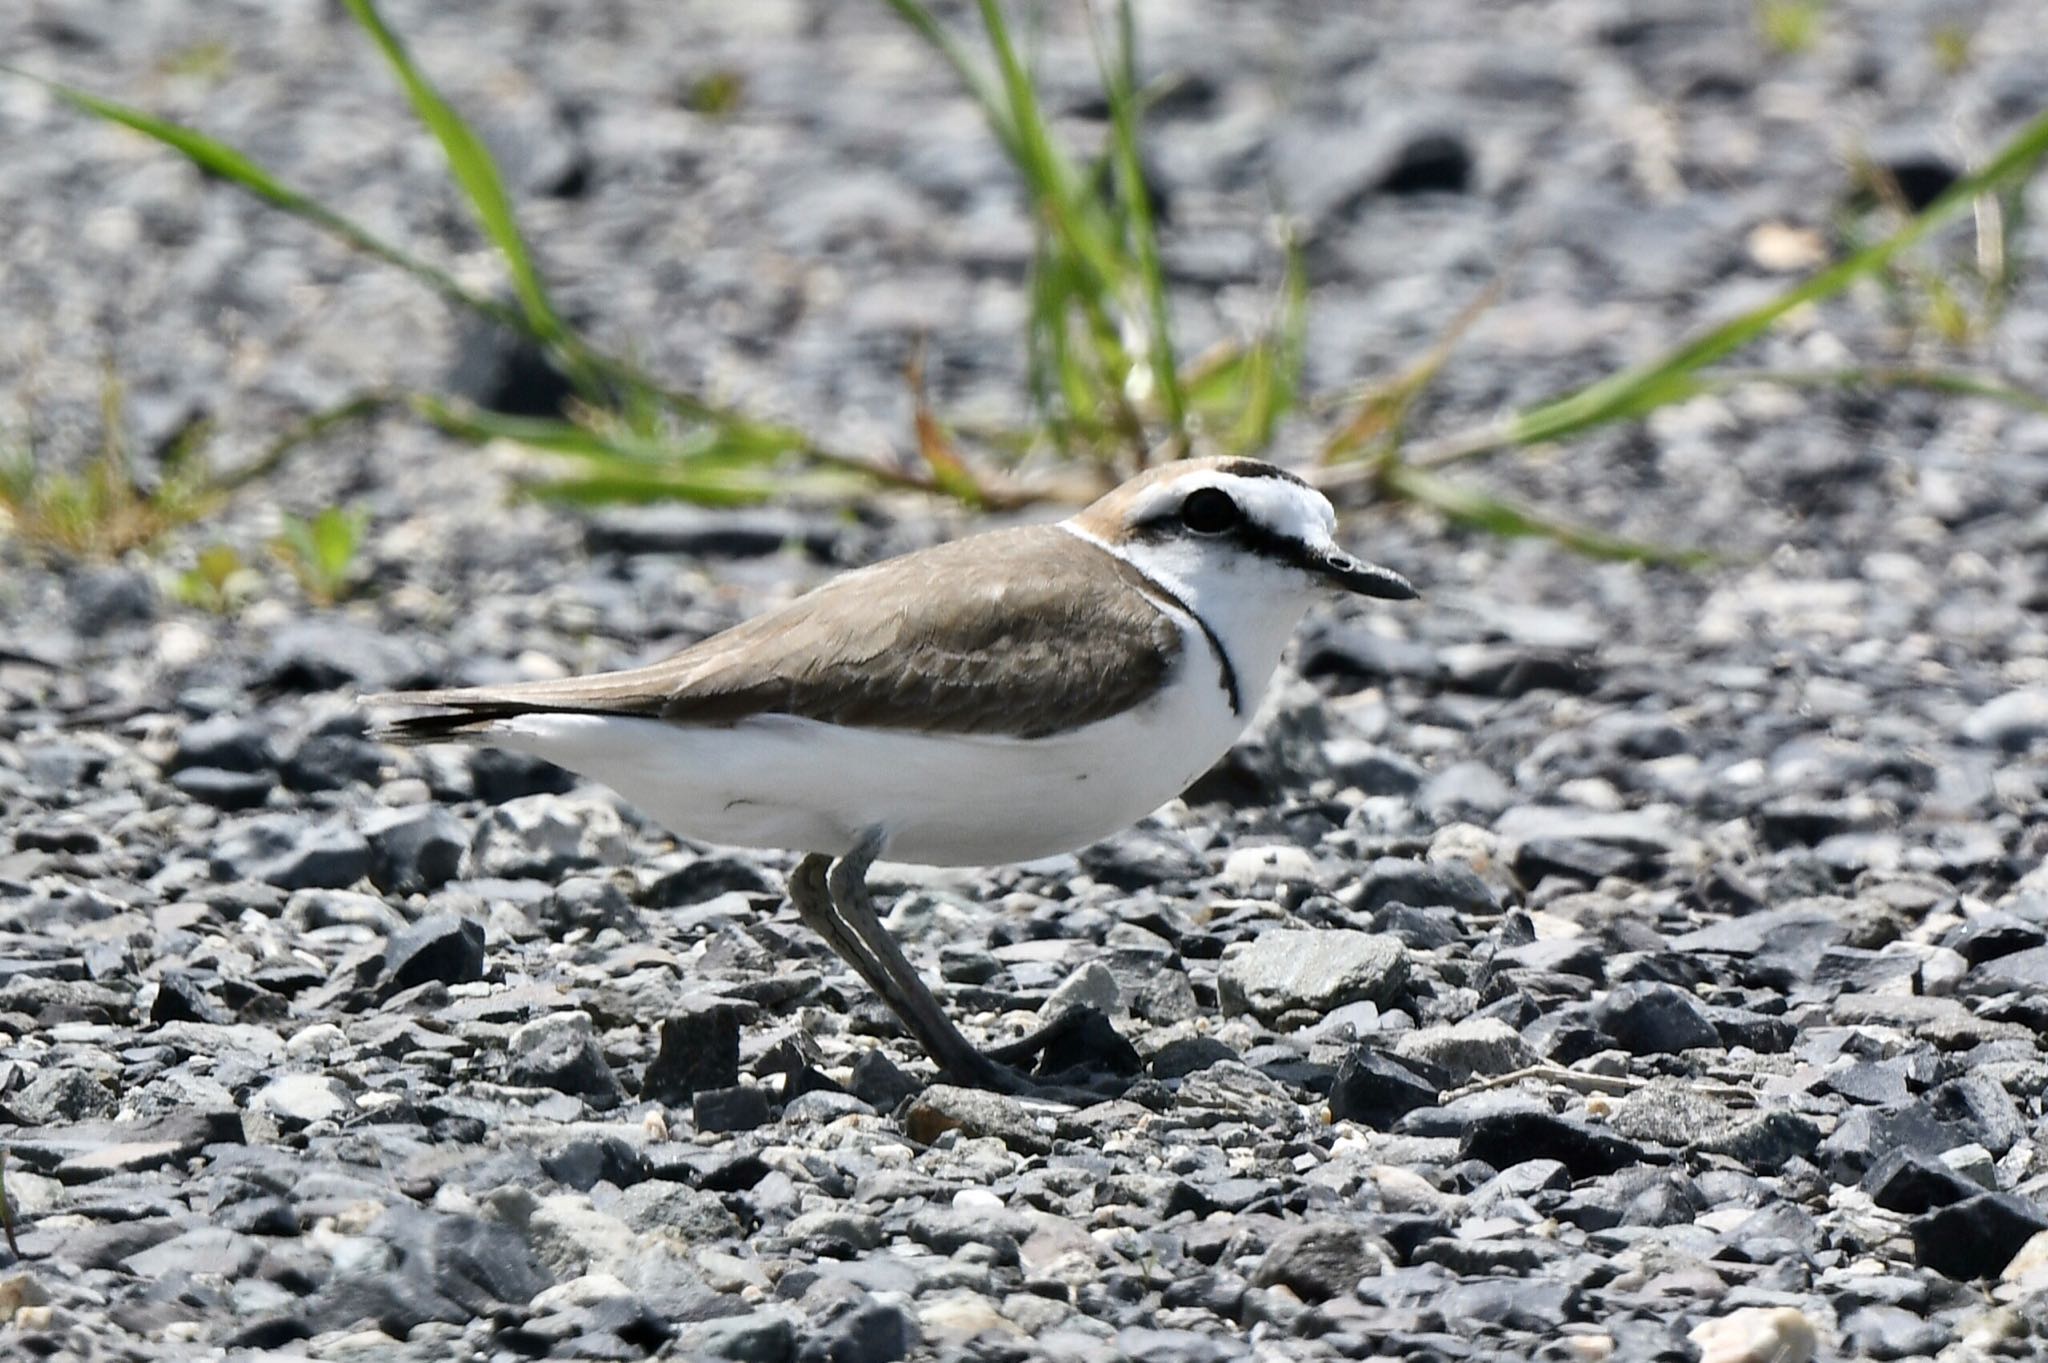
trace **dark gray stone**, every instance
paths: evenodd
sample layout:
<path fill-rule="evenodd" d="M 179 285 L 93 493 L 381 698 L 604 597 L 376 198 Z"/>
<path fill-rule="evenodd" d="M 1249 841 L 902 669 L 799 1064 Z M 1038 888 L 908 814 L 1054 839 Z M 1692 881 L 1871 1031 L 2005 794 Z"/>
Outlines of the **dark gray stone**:
<path fill-rule="evenodd" d="M 723 1000 L 684 1000 L 679 1010 L 661 1022 L 659 1033 L 659 1051 L 645 1072 L 640 1093 L 643 1098 L 672 1105 L 684 1104 L 699 1092 L 733 1087 L 739 1083 L 740 1022 L 737 1007 Z"/>
<path fill-rule="evenodd" d="M 1859 1307 L 1845 1315 L 1841 1322 L 1843 1345 L 1857 1357 L 1880 1360 L 1933 1358 L 1942 1352 L 1954 1338 L 1953 1330 L 1940 1321 L 1927 1319 L 1920 1313 L 1892 1305 L 1872 1304 Z"/>
<path fill-rule="evenodd" d="M 174 773 L 194 768 L 212 769 L 244 774 L 274 771 L 277 755 L 267 729 L 259 722 L 233 714 L 219 714 L 187 725 L 180 731 L 173 754 L 164 770 Z"/>
<path fill-rule="evenodd" d="M 5 1096 L 4 1107 L 16 1120 L 31 1127 L 113 1117 L 121 1105 L 116 1090 L 98 1076 L 84 1069 L 68 1067 L 43 1070 L 19 1092 Z"/>
<path fill-rule="evenodd" d="M 484 930 L 481 924 L 449 914 L 437 914 L 422 920 L 389 939 L 384 950 L 381 986 L 387 996 L 423 983 L 436 982 L 451 984 L 483 979 L 485 963 Z"/>
<path fill-rule="evenodd" d="M 457 877 L 470 840 L 466 830 L 454 815 L 438 805 L 424 804 L 379 811 L 365 820 L 361 828 L 372 852 L 368 875 L 373 885 L 387 894 L 402 895 L 429 893 Z"/>
<path fill-rule="evenodd" d="M 1202 878 L 1209 873 L 1205 861 L 1182 841 L 1161 832 L 1142 828 L 1125 831 L 1080 852 L 1080 866 L 1092 878 L 1126 891 L 1158 888 Z"/>
<path fill-rule="evenodd" d="M 698 1091 L 692 1098 L 693 1120 L 698 1131 L 707 1133 L 751 1131 L 767 1124 L 770 1115 L 767 1093 L 754 1085 L 735 1085 L 730 1087 Z"/>
<path fill-rule="evenodd" d="M 1911 1226 L 1916 1263 L 1953 1279 L 1979 1279 L 1997 1276 L 2032 1236 L 2048 1230 L 2048 1212 L 2037 1203 L 2012 1193 L 1983 1193 L 1939 1208 L 1915 1219 Z"/>
<path fill-rule="evenodd" d="M 508 1042 L 507 1078 L 514 1084 L 549 1088 L 583 1099 L 593 1110 L 608 1110 L 621 1104 L 626 1096 L 618 1078 L 611 1069 L 595 1037 L 587 1013 L 555 1013 L 518 1027 Z"/>
<path fill-rule="evenodd" d="M 687 1356 L 727 1360 L 731 1363 L 789 1363 L 795 1356 L 797 1332 L 789 1316 L 775 1311 L 764 1310 L 705 1322 L 691 1327 L 681 1336 L 680 1344 Z"/>
<path fill-rule="evenodd" d="M 850 1091 L 880 1112 L 890 1112 L 921 1089 L 922 1085 L 906 1074 L 880 1049 L 870 1049 L 862 1052 L 853 1065 L 850 1080 Z"/>
<path fill-rule="evenodd" d="M 1498 912 L 1498 901 L 1493 891 L 1467 866 L 1459 862 L 1429 862 L 1387 857 L 1372 861 L 1355 892 L 1349 897 L 1352 909 L 1369 915 L 1397 903 L 1419 908 L 1443 907 L 1470 914 L 1489 915 Z"/>
<path fill-rule="evenodd" d="M 1354 1224 L 1337 1221 L 1318 1222 L 1287 1231 L 1270 1245 L 1249 1279 L 1254 1286 L 1286 1286 L 1304 1301 L 1318 1303 L 1349 1294 L 1361 1278 L 1377 1270 L 1380 1262 L 1363 1230 Z"/>
<path fill-rule="evenodd" d="M 1695 996 L 1666 983 L 1633 983 L 1615 988 L 1589 1011 L 1589 1022 L 1622 1048 L 1636 1054 L 1670 1054 L 1695 1048 L 1720 1046 L 1720 1035 Z"/>
<path fill-rule="evenodd" d="M 1441 1086 L 1415 1069 L 1377 1049 L 1361 1046 L 1350 1053 L 1340 1065 L 1329 1098 L 1332 1120 L 1351 1120 L 1379 1130 L 1386 1130 L 1407 1113 L 1437 1103 Z"/>
<path fill-rule="evenodd" d="M 1910 1148 L 1896 1148 L 1883 1153 L 1865 1173 L 1861 1183 L 1877 1205 L 1898 1213 L 1917 1214 L 1964 1201 L 1985 1190 L 1938 1159 Z"/>
<path fill-rule="evenodd" d="M 1466 1128 L 1460 1148 L 1461 1158 L 1481 1160 L 1498 1168 L 1536 1158 L 1559 1160 L 1578 1177 L 1602 1175 L 1643 1162 L 1644 1149 L 1586 1121 L 1521 1107 L 1479 1114 Z"/>
<path fill-rule="evenodd" d="M 293 790 L 301 792 L 340 790 L 354 784 L 374 784 L 379 780 L 384 762 L 384 749 L 356 732 L 329 732 L 313 734 L 300 743 L 282 765 L 281 772 L 285 784 Z"/>
<path fill-rule="evenodd" d="M 170 785 L 192 800 L 226 811 L 240 811 L 263 808 L 277 784 L 275 775 L 268 771 L 241 772 L 208 767 L 190 767 L 178 771 L 170 779 Z"/>
<path fill-rule="evenodd" d="M 211 849 L 213 874 L 222 879 L 258 881 L 288 890 L 306 888 L 345 888 L 366 876 L 372 863 L 368 844 L 354 831 L 336 822 L 313 823 L 292 814 L 260 815 L 226 829 Z"/>
<path fill-rule="evenodd" d="M 799 1363 L 895 1363 L 907 1357 L 920 1340 L 917 1325 L 902 1308 L 868 1299 L 821 1322 L 814 1322 L 802 1338 L 795 1356 Z"/>

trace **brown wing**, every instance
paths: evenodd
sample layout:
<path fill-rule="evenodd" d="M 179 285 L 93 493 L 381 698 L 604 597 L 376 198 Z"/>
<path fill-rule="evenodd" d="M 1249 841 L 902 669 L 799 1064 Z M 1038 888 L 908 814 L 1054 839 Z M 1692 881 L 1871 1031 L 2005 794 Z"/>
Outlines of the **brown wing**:
<path fill-rule="evenodd" d="M 928 549 L 835 578 L 804 596 L 647 667 L 560 681 L 372 697 L 372 703 L 429 706 L 441 712 L 391 722 L 392 737 L 429 742 L 490 720 L 539 711 L 645 716 L 689 724 L 725 725 L 763 713 L 792 715 L 854 727 L 1039 738 L 1113 716 L 1137 704 L 1165 680 L 1183 648 L 1181 630 L 1155 603 L 1145 578 L 1119 558 L 1053 526 L 999 531 Z"/>

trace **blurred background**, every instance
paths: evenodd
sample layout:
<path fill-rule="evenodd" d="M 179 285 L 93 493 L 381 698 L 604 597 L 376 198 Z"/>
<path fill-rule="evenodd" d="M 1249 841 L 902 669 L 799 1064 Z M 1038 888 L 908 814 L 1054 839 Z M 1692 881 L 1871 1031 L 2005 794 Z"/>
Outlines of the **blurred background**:
<path fill-rule="evenodd" d="M 1144 460 L 1222 447 L 1329 466 L 1337 494 L 1432 507 L 1418 524 L 1547 533 L 1607 555 L 1753 554 L 1807 537 L 1815 513 L 1936 518 L 2042 484 L 2048 329 L 2036 167 L 2048 94 L 2048 42 L 2032 0 L 1274 4 L 1003 5 L 856 3 L 490 5 L 25 1 L 0 14 L 0 127 L 10 191 L 0 198 L 0 419 L 14 540 L 73 559 L 165 552 L 182 575 L 213 542 L 181 525 L 251 515 L 225 542 L 252 564 L 269 536 L 316 597 L 365 578 L 378 527 L 449 499 L 497 508 L 516 487 L 585 503 L 856 499 L 882 485 L 924 486 L 969 506 L 1079 496 Z M 1848 261 L 1804 301 L 1787 292 Z"/>

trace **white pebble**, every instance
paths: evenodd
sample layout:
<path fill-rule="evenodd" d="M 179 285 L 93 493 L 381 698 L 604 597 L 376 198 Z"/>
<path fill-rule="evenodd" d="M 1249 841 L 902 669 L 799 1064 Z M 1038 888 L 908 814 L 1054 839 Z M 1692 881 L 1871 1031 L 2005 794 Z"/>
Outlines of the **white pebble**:
<path fill-rule="evenodd" d="M 985 1189 L 979 1188 L 965 1188 L 957 1192 L 952 1199 L 953 1208 L 964 1212 L 991 1213 L 1003 1211 L 1005 1206 L 1001 1197 Z"/>
<path fill-rule="evenodd" d="M 326 1057 L 347 1046 L 346 1036 L 342 1029 L 332 1023 L 316 1023 L 298 1030 L 285 1043 L 286 1054 L 294 1060 L 303 1060 Z"/>
<path fill-rule="evenodd" d="M 1814 1327 L 1800 1311 L 1789 1307 L 1749 1307 L 1701 1323 L 1687 1337 L 1702 1349 L 1700 1363 L 1811 1363 L 1817 1343 Z"/>
<path fill-rule="evenodd" d="M 1307 851 L 1297 846 L 1281 844 L 1237 848 L 1227 856 L 1220 876 L 1225 882 L 1241 892 L 1293 883 L 1312 882 L 1315 874 L 1314 861 Z"/>

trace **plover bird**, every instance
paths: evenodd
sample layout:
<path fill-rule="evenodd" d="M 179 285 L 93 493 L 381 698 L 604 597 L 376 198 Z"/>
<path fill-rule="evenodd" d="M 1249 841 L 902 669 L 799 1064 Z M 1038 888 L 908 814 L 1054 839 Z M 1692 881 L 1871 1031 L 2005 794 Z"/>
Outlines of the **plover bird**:
<path fill-rule="evenodd" d="M 1393 600 L 1416 595 L 1404 577 L 1341 550 L 1329 501 L 1291 472 L 1252 459 L 1214 458 L 1167 464 L 1135 477 L 1066 521 L 986 532 L 846 573 L 783 605 L 649 666 L 565 680 L 376 695 L 365 702 L 389 714 L 378 731 L 400 742 L 472 741 L 535 755 L 610 786 L 673 832 L 696 841 L 804 853 L 788 884 L 795 911 L 886 1003 L 949 1079 L 985 1087 L 1016 1088 L 1018 1077 L 964 1039 L 878 919 L 865 880 L 876 858 L 946 866 L 1022 861 L 1075 850 L 1130 824 L 1179 793 L 1223 755 L 1255 712 L 1292 632 L 1317 594 L 1331 589 Z"/>

